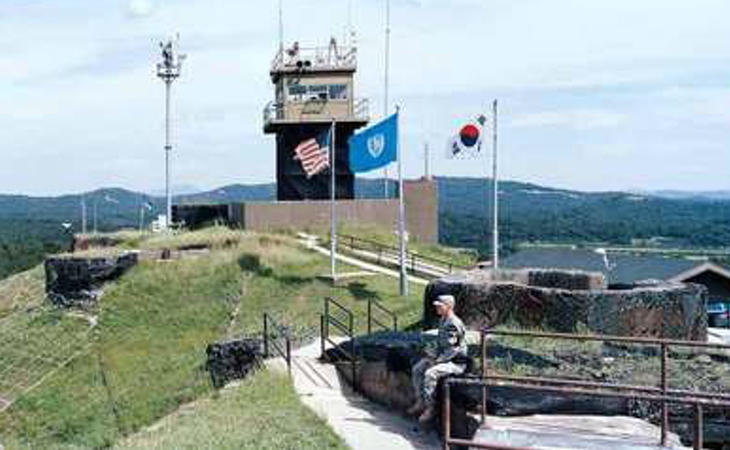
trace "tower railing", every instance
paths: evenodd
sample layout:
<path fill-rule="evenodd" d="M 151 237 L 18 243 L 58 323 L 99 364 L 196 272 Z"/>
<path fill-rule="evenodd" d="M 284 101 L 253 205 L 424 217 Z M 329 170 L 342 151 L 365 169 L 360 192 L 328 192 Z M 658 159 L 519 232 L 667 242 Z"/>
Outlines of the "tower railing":
<path fill-rule="evenodd" d="M 271 63 L 271 72 L 306 70 L 312 69 L 317 70 L 355 70 L 357 63 L 357 49 L 353 46 L 345 46 L 331 45 L 327 47 L 299 47 L 281 50 L 276 53 Z"/>
<path fill-rule="evenodd" d="M 303 118 L 302 116 L 291 117 L 287 117 L 286 108 L 286 104 L 273 101 L 269 101 L 264 107 L 262 113 L 264 127 L 274 121 L 281 120 L 290 120 L 295 122 Z M 365 98 L 354 98 L 353 105 L 351 113 L 347 116 L 343 117 L 337 117 L 338 120 L 369 120 L 369 99 Z M 321 119 L 329 121 L 332 118 L 328 115 L 322 115 Z M 316 115 L 308 115 L 306 120 L 310 120 Z"/>

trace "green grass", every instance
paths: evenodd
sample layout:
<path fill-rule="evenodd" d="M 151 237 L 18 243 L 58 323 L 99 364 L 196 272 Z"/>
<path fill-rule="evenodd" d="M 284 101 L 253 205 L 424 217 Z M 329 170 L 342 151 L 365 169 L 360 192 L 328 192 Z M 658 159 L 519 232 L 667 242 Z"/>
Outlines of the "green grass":
<path fill-rule="evenodd" d="M 225 389 L 218 395 L 206 397 L 165 418 L 151 427 L 123 441 L 114 448 L 123 449 L 252 449 L 343 449 L 347 448 L 341 439 L 330 430 L 322 419 L 300 403 L 289 379 L 282 374 L 262 370 L 245 380 L 238 386 Z"/>
<path fill-rule="evenodd" d="M 203 245 L 213 248 L 209 254 L 172 261 L 142 261 L 119 280 L 107 286 L 99 304 L 89 312 L 98 316 L 98 323 L 90 334 L 85 320 L 49 308 L 31 311 L 50 315 L 41 319 L 25 319 L 17 329 L 25 329 L 29 349 L 38 349 L 40 340 L 33 336 L 38 333 L 56 336 L 57 342 L 89 345 L 89 349 L 69 363 L 49 373 L 38 386 L 21 396 L 0 417 L 0 440 L 6 448 L 99 448 L 113 445 L 173 412 L 182 405 L 201 398 L 209 398 L 213 391 L 204 368 L 206 345 L 227 336 L 261 331 L 263 311 L 274 312 L 286 323 L 297 329 L 317 330 L 325 296 L 333 296 L 356 312 L 356 328 L 365 330 L 366 299 L 373 297 L 396 312 L 402 326 L 419 322 L 423 286 L 411 285 L 411 294 L 405 298 L 399 297 L 397 279 L 380 275 L 344 280 L 335 287 L 318 277 L 329 270 L 328 258 L 305 249 L 290 236 L 255 234 L 215 228 L 178 236 L 129 236 L 133 243 L 141 249 Z M 298 448 L 302 434 L 278 433 L 253 421 L 241 421 L 241 434 L 256 438 L 239 444 L 246 448 L 266 448 L 271 441 L 283 448 Z M 278 415 L 287 418 L 282 402 L 250 411 L 253 416 Z M 325 436 L 332 432 L 315 420 L 312 434 Z M 23 275 L 42 287 L 42 280 L 36 272 Z M 258 379 L 247 395 L 258 395 L 257 388 L 266 382 Z M 18 301 L 3 303 L 13 305 L 13 320 L 19 317 Z M 27 304 L 40 299 L 26 293 Z M 16 283 L 12 292 L 22 292 L 21 283 Z M 339 264 L 340 272 L 356 270 Z M 194 430 L 180 429 L 180 433 L 194 435 Z M 312 449 L 329 439 L 314 441 Z M 22 362 L 14 362 L 14 366 L 23 367 Z M 132 244 L 123 240 L 120 247 Z"/>
<path fill-rule="evenodd" d="M 41 305 L 45 296 L 45 277 L 42 265 L 35 268 L 12 276 L 6 279 L 0 281 L 0 320 L 9 315 L 20 310 Z"/>

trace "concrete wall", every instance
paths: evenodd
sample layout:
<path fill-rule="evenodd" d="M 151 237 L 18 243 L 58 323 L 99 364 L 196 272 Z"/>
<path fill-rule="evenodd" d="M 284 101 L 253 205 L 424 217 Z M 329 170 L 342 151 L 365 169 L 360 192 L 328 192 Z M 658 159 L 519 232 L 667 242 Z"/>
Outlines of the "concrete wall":
<path fill-rule="evenodd" d="M 310 200 L 304 201 L 255 202 L 230 205 L 230 219 L 233 224 L 249 230 L 268 231 L 287 229 L 322 231 L 328 230 L 330 225 L 330 202 L 326 200 Z M 417 241 L 436 243 L 438 239 L 438 215 L 436 183 L 430 180 L 404 181 L 406 224 L 406 229 Z M 373 225 L 396 228 L 398 214 L 398 199 L 359 199 L 357 200 L 340 200 L 336 202 L 338 224 Z"/>
<path fill-rule="evenodd" d="M 404 185 L 407 231 L 420 242 L 438 243 L 438 194 L 436 184 L 434 180 L 419 179 L 421 180 L 405 180 Z"/>
<path fill-rule="evenodd" d="M 232 205 L 232 221 L 245 229 L 260 231 L 270 231 L 288 229 L 328 230 L 330 225 L 330 201 L 311 201 L 254 202 Z M 359 224 L 363 225 L 372 224 L 395 224 L 397 219 L 397 200 L 338 200 L 336 204 L 338 223 Z"/>

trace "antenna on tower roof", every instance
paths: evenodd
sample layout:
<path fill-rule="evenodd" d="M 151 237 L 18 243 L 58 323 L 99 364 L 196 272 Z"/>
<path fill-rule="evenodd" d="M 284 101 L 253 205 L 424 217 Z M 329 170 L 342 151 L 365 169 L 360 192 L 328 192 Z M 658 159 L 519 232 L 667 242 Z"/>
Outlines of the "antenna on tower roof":
<path fill-rule="evenodd" d="M 279 0 L 278 5 L 278 9 L 279 31 L 279 52 L 283 58 L 284 46 L 284 36 L 283 13 L 283 0 Z"/>

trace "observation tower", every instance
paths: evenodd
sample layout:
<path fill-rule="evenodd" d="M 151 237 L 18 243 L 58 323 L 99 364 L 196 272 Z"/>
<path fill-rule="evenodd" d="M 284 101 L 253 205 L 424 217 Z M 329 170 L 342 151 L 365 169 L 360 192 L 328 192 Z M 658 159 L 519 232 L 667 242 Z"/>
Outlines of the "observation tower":
<path fill-rule="evenodd" d="M 358 129 L 368 124 L 368 99 L 355 97 L 354 75 L 357 68 L 357 55 L 356 46 L 340 46 L 332 37 L 327 47 L 300 47 L 298 41 L 288 48 L 279 50 L 271 63 L 270 77 L 274 87 L 274 99 L 265 106 L 263 113 L 263 133 L 276 135 L 276 145 L 277 201 L 324 200 L 330 197 L 330 173 L 328 169 L 309 177 L 303 169 L 301 161 L 295 158 L 295 148 L 302 142 L 320 136 L 328 130 L 334 118 L 336 122 L 335 139 L 336 199 L 354 199 L 354 175 L 349 171 L 347 139 Z"/>

